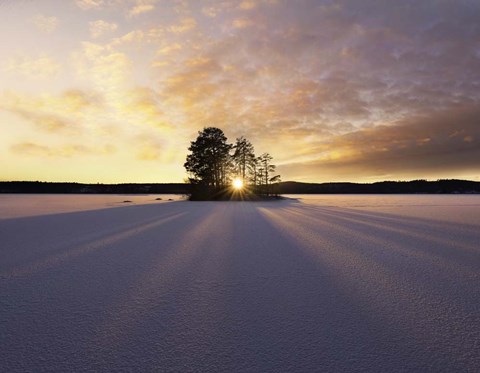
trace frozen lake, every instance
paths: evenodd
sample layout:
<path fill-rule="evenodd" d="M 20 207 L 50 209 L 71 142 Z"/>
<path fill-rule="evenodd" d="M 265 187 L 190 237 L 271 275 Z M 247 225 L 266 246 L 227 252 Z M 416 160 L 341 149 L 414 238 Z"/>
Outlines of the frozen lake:
<path fill-rule="evenodd" d="M 0 219 L 42 215 L 79 211 L 94 210 L 115 207 L 124 207 L 129 205 L 148 204 L 157 204 L 171 200 L 180 200 L 185 198 L 180 195 L 133 195 L 99 194 L 32 194 L 0 194 Z"/>
<path fill-rule="evenodd" d="M 0 370 L 7 372 L 42 371 L 66 372 L 71 371 L 273 372 L 352 371 L 377 372 L 480 372 L 480 195 L 330 195 L 294 196 L 300 199 L 275 202 L 206 202 L 164 201 L 177 196 L 0 195 Z"/>

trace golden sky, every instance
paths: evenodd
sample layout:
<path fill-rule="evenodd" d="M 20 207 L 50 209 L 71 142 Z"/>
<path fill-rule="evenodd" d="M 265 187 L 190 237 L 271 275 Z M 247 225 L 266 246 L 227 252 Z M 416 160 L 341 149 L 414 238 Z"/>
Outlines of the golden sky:
<path fill-rule="evenodd" d="M 385 180 L 456 178 L 480 180 L 480 2 L 467 0 L 410 1 L 338 0 L 190 0 L 0 0 L 0 180 L 31 180 L 117 183 L 124 182 L 181 182 L 186 176 L 183 166 L 189 144 L 204 126 L 220 126 L 231 142 L 243 135 L 252 141 L 258 154 L 271 153 L 283 180 L 319 182 L 336 181 L 367 182 Z"/>

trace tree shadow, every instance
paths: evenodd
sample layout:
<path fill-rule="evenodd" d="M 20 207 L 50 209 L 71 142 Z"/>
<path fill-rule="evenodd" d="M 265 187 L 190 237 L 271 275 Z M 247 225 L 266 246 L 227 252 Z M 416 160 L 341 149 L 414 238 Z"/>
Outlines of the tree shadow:
<path fill-rule="evenodd" d="M 319 223 L 321 229 L 328 225 L 329 229 L 338 230 L 346 226 L 350 235 L 356 239 L 360 237 L 364 240 L 371 242 L 373 251 L 376 247 L 380 250 L 397 243 L 405 255 L 409 255 L 435 257 L 441 260 L 433 261 L 432 265 L 442 264 L 449 265 L 453 263 L 477 272 L 480 255 L 478 244 L 480 238 L 479 229 L 476 225 L 465 224 L 399 215 L 366 211 L 341 207 L 333 208 L 312 207 L 305 209 L 290 209 L 289 213 L 300 219 L 306 219 L 304 223 L 311 222 L 312 226 Z"/>
<path fill-rule="evenodd" d="M 111 208 L 89 211 L 76 212 L 0 220 L 0 233 L 2 237 L 0 276 L 7 276 L 17 272 L 17 274 L 51 266 L 56 261 L 63 261 L 72 256 L 80 255 L 84 252 L 95 250 L 115 241 L 119 241 L 133 235 L 138 234 L 177 217 L 180 211 L 172 206 L 167 208 L 151 205 L 125 207 L 121 210 Z"/>
<path fill-rule="evenodd" d="M 471 344 L 480 333 L 471 305 L 477 304 L 479 296 L 474 282 L 466 282 L 453 270 L 461 264 L 453 262 L 452 268 L 438 267 L 458 285 L 465 285 L 465 289 L 456 295 L 425 286 L 418 271 L 439 265 L 436 261 L 412 254 L 415 250 L 402 244 L 405 239 L 401 232 L 392 231 L 399 217 L 361 216 L 346 209 L 314 209 L 294 201 L 241 203 L 225 202 L 181 202 L 165 206 L 133 206 L 99 214 L 62 214 L 48 221 L 48 230 L 58 226 L 65 229 L 83 219 L 87 222 L 61 237 L 64 243 L 49 252 L 47 243 L 57 241 L 57 232 L 44 238 L 45 249 L 37 261 L 85 246 L 95 247 L 44 268 L 0 281 L 0 304 L 3 338 L 8 342 L 0 353 L 5 368 L 23 367 L 66 371 L 79 370 L 142 371 L 161 370 L 184 371 L 353 371 L 417 371 L 434 370 L 467 371 L 475 369 L 478 346 Z M 4 253 L 14 254 L 22 239 L 12 240 Z M 33 229 L 30 225 L 43 224 L 42 219 L 21 221 L 22 228 Z M 70 237 L 89 232 L 92 240 L 88 243 Z M 421 261 L 413 270 L 402 272 L 414 260 Z M 433 280 L 442 278 L 438 272 L 429 270 Z M 422 245 L 436 246 L 436 241 L 422 241 Z M 437 222 L 425 221 L 425 226 L 435 227 Z M 395 245 L 383 247 L 389 238 Z M 103 218 L 95 224 L 90 221 L 99 216 Z M 32 236 L 28 234 L 22 238 L 29 243 Z M 410 255 L 410 261 L 403 263 L 404 255 Z M 388 260 L 382 259 L 388 250 Z M 465 300 L 469 291 L 472 299 Z"/>
<path fill-rule="evenodd" d="M 402 244 L 402 238 L 389 237 L 396 245 L 382 247 L 383 242 L 363 227 L 359 229 L 351 228 L 352 221 L 332 220 L 328 214 L 320 218 L 316 216 L 309 221 L 310 213 L 285 213 L 282 217 L 267 211 L 263 211 L 283 235 L 297 242 L 297 247 L 304 250 L 313 261 L 329 268 L 336 273 L 335 282 L 342 292 L 346 292 L 351 300 L 359 305 L 363 305 L 364 315 L 377 320 L 376 326 L 385 332 L 384 328 L 392 328 L 397 331 L 394 337 L 406 343 L 403 347 L 416 346 L 410 358 L 412 362 L 419 362 L 424 369 L 431 364 L 437 364 L 438 369 L 457 370 L 471 369 L 476 364 L 474 356 L 478 355 L 478 349 L 472 347 L 472 342 L 480 335 L 479 320 L 471 317 L 476 314 L 477 303 L 480 296 L 476 283 L 478 278 L 479 259 L 476 255 L 470 271 L 465 272 L 458 262 L 436 268 L 439 259 L 430 257 L 428 248 L 435 248 L 436 242 L 425 248 L 425 254 L 403 263 L 405 250 L 411 254 L 415 249 Z M 431 354 L 431 360 L 423 358 L 420 354 Z M 435 353 L 428 352 L 435 345 Z M 338 208 L 340 216 L 343 209 Z M 466 351 L 469 359 L 464 358 Z M 377 228 L 377 234 L 383 228 Z M 430 220 L 430 224 L 438 223 Z"/>

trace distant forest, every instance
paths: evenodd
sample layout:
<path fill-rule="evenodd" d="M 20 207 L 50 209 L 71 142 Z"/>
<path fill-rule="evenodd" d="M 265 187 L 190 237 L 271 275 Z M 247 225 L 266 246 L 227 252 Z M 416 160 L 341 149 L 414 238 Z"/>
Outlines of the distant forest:
<path fill-rule="evenodd" d="M 439 180 L 435 181 L 416 180 L 412 181 L 387 181 L 368 184 L 352 183 L 312 183 L 290 182 L 279 182 L 278 189 L 279 194 L 453 194 L 457 193 L 466 194 L 475 194 L 480 193 L 480 182 L 461 180 Z M 0 193 L 34 193 L 87 194 L 189 194 L 192 185 L 180 183 L 160 184 L 92 184 L 25 181 L 13 181 L 11 182 L 0 182 Z"/>

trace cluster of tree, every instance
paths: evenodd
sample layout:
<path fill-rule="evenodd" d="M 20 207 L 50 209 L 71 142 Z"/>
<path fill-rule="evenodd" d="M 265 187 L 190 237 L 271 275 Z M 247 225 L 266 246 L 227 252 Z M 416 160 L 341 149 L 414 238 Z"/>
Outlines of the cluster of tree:
<path fill-rule="evenodd" d="M 223 196 L 231 187 L 233 180 L 240 180 L 246 188 L 244 192 L 253 195 L 267 195 L 276 194 L 276 188 L 280 181 L 280 175 L 275 174 L 276 166 L 272 163 L 273 157 L 266 152 L 257 157 L 254 151 L 254 147 L 250 141 L 243 137 L 237 138 L 234 144 L 229 144 L 225 135 L 221 129 L 214 127 L 208 127 L 200 131 L 196 140 L 191 143 L 184 167 L 188 171 L 190 183 L 199 186 L 196 190 L 203 192 L 203 198 L 209 199 L 215 196 Z"/>

